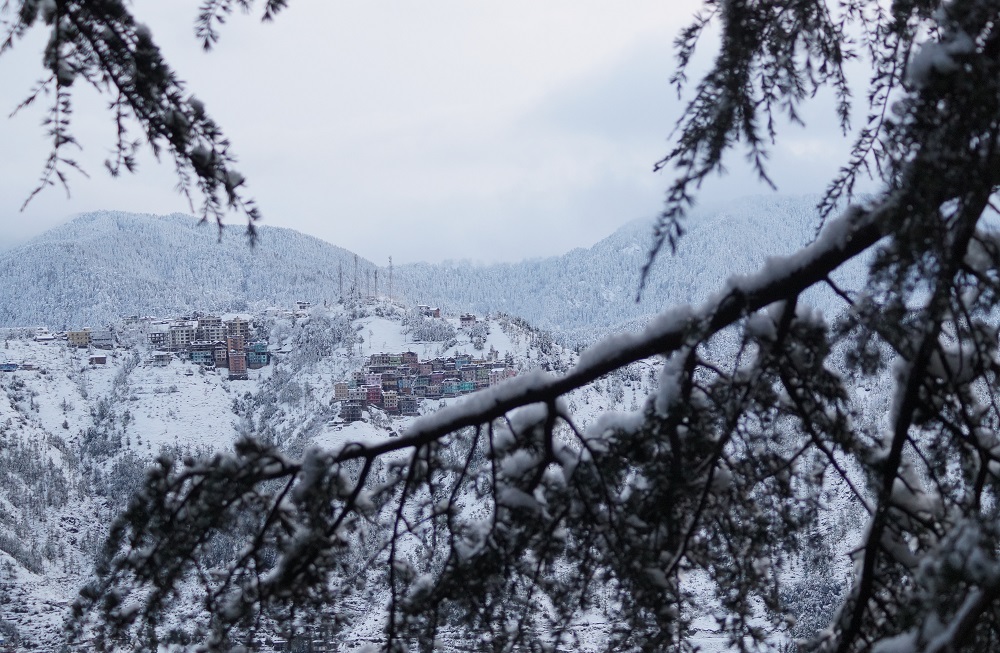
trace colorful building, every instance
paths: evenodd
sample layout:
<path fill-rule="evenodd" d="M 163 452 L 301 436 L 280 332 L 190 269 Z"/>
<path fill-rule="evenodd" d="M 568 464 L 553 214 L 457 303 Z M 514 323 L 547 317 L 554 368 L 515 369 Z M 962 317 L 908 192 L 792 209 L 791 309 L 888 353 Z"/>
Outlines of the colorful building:
<path fill-rule="evenodd" d="M 252 369 L 257 369 L 267 365 L 270 361 L 269 355 L 266 342 L 260 341 L 251 343 L 247 348 L 247 365 Z"/>
<path fill-rule="evenodd" d="M 247 359 L 246 352 L 241 351 L 229 350 L 229 380 L 248 380 L 247 365 Z"/>

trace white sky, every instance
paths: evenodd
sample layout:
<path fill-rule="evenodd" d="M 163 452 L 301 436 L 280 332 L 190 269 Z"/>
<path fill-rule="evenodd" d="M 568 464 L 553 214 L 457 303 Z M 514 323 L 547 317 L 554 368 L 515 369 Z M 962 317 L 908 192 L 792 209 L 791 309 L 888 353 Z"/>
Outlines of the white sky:
<path fill-rule="evenodd" d="M 463 259 L 502 262 L 563 253 L 574 247 L 591 245 L 631 219 L 655 216 L 670 178 L 651 167 L 663 154 L 680 105 L 667 82 L 673 67 L 671 42 L 698 3 L 691 0 L 424 0 L 417 2 L 378 0 L 293 1 L 274 23 L 261 25 L 255 16 L 234 15 L 215 50 L 204 54 L 192 33 L 198 0 L 136 0 L 135 9 L 180 75 L 226 131 L 267 224 L 297 229 L 354 251 L 378 263 Z M 114 125 L 94 93 L 79 92 L 74 131 L 86 149 L 78 156 L 91 178 L 71 177 L 71 198 L 55 187 L 36 197 L 23 213 L 18 210 L 37 180 L 48 152 L 41 105 L 0 123 L 0 249 L 15 245 L 79 213 L 103 208 L 152 213 L 191 212 L 177 192 L 171 166 L 144 156 L 138 174 L 112 180 L 101 165 L 113 145 Z M 810 129 L 788 129 L 773 156 L 773 173 L 783 194 L 819 193 L 846 157 L 847 144 L 833 125 L 832 110 L 819 100 L 806 111 Z M 0 59 L 0 116 L 11 112 L 40 75 L 41 31 Z M 732 174 L 705 187 L 702 201 L 713 202 L 764 192 L 736 155 L 729 166 Z"/>

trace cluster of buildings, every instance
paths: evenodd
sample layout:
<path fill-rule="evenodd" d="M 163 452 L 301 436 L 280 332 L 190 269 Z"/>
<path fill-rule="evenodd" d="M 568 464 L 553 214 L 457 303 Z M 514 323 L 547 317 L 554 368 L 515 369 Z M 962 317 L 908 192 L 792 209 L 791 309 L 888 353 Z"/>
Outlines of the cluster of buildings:
<path fill-rule="evenodd" d="M 246 380 L 248 376 L 247 370 L 263 367 L 271 361 L 266 342 L 251 342 L 251 318 L 246 315 L 218 316 L 207 315 L 170 321 L 149 322 L 144 329 L 149 346 L 157 348 L 152 354 L 150 362 L 155 365 L 167 365 L 172 356 L 179 356 L 207 368 L 228 367 L 230 380 Z"/>
<path fill-rule="evenodd" d="M 438 307 L 432 307 L 428 305 L 418 304 L 417 307 L 417 311 L 422 315 L 426 317 L 439 318 L 441 317 L 441 309 Z"/>
<path fill-rule="evenodd" d="M 418 304 L 416 308 L 418 313 L 419 313 L 425 317 L 437 318 L 441 318 L 441 309 L 438 307 L 432 307 L 428 305 Z M 477 318 L 475 314 L 470 313 L 460 314 L 460 326 L 463 328 L 474 326 L 477 322 Z"/>
<path fill-rule="evenodd" d="M 66 331 L 65 334 L 68 346 L 82 348 L 87 348 L 112 349 L 114 346 L 114 337 L 113 332 L 109 329 L 93 329 L 86 327 L 77 331 Z M 36 341 L 44 341 L 55 337 L 46 331 L 38 332 L 35 337 Z"/>
<path fill-rule="evenodd" d="M 390 414 L 417 415 L 420 401 L 425 398 L 431 399 L 455 397 L 493 386 L 516 374 L 515 370 L 497 358 L 497 351 L 492 348 L 486 359 L 477 359 L 463 353 L 452 357 L 420 361 L 417 354 L 411 351 L 390 354 L 380 353 L 371 355 L 365 368 L 354 372 L 351 379 L 335 383 L 334 401 L 341 402 L 341 418 L 347 421 L 361 420 L 363 410 L 369 405 L 377 406 Z"/>
<path fill-rule="evenodd" d="M 96 329 L 86 328 L 76 331 L 68 331 L 56 333 L 50 333 L 46 327 L 40 327 L 34 330 L 33 340 L 42 344 L 46 344 L 63 341 L 67 342 L 67 346 L 92 349 L 113 349 L 115 345 L 113 332 L 109 329 Z M 23 361 L 19 363 L 12 361 L 0 362 L 0 372 L 29 371 L 37 371 L 38 367 L 33 362 Z M 90 365 L 101 365 L 106 364 L 107 358 L 105 354 L 93 353 L 89 356 Z"/>
<path fill-rule="evenodd" d="M 158 366 L 168 365 L 173 358 L 181 358 L 208 368 L 228 368 L 230 379 L 247 380 L 249 369 L 257 369 L 270 363 L 270 353 L 266 342 L 252 341 L 252 316 L 235 314 L 227 316 L 202 315 L 169 320 L 133 316 L 125 321 L 125 332 L 132 332 L 132 337 L 124 337 L 125 341 L 135 342 L 135 334 L 139 334 L 152 348 L 147 364 Z M 116 337 L 111 329 L 84 329 L 53 333 L 44 328 L 38 328 L 33 340 L 45 344 L 64 340 L 69 347 L 91 349 L 113 349 L 116 345 Z M 0 372 L 28 369 L 25 363 L 17 364 L 8 361 L 0 364 Z M 106 364 L 106 356 L 100 353 L 91 353 L 90 363 L 94 365 Z"/>

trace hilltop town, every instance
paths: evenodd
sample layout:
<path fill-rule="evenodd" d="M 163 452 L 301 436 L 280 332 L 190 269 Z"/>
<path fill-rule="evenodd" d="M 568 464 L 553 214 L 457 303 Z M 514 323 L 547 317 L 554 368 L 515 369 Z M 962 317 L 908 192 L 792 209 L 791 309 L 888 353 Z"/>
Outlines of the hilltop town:
<path fill-rule="evenodd" d="M 106 365 L 106 356 L 98 351 L 119 348 L 133 348 L 141 344 L 149 351 L 145 363 L 154 366 L 166 366 L 175 358 L 189 361 L 208 369 L 227 368 L 229 380 L 247 380 L 247 369 L 258 369 L 271 362 L 267 342 L 260 340 L 251 341 L 252 315 L 232 314 L 223 316 L 207 315 L 185 316 L 166 320 L 150 317 L 128 317 L 117 330 L 109 327 L 97 329 L 85 328 L 52 333 L 45 326 L 34 329 L 33 340 L 43 344 L 64 342 L 69 347 L 94 351 L 89 358 L 90 365 Z M 30 370 L 33 365 L 30 361 L 7 361 L 0 364 L 0 371 Z"/>
<path fill-rule="evenodd" d="M 335 400 L 342 402 L 341 417 L 346 421 L 360 420 L 367 404 L 375 405 L 390 414 L 417 415 L 420 400 L 455 397 L 493 386 L 517 373 L 514 369 L 498 359 L 496 350 L 492 349 L 485 358 L 474 358 L 468 355 L 460 355 L 423 361 L 413 352 L 371 354 L 365 368 L 354 372 L 350 379 L 335 384 Z"/>
<path fill-rule="evenodd" d="M 166 319 L 134 316 L 128 317 L 115 327 L 77 329 L 52 333 L 45 326 L 19 335 L 31 337 L 39 344 L 64 344 L 70 348 L 89 350 L 89 365 L 106 365 L 108 349 L 135 349 L 143 352 L 143 365 L 155 367 L 167 366 L 174 360 L 189 362 L 205 371 L 224 371 L 229 380 L 249 380 L 249 371 L 269 366 L 273 357 L 289 353 L 288 349 L 274 343 L 269 344 L 260 323 L 268 318 L 305 319 L 312 307 L 310 302 L 298 301 L 294 310 L 269 309 L 265 315 L 257 317 L 250 314 L 196 314 Z M 389 415 L 417 416 L 422 400 L 454 398 L 496 385 L 517 373 L 512 359 L 501 357 L 493 347 L 477 357 L 466 353 L 422 359 L 413 351 L 371 353 L 361 368 L 334 384 L 333 401 L 340 403 L 340 419 L 347 422 L 361 420 L 369 407 L 376 407 Z M 27 371 L 36 369 L 31 360 L 0 362 L 0 372 Z M 439 308 L 418 304 L 413 314 L 446 324 Z M 480 323 L 475 314 L 465 313 L 457 318 L 461 329 L 473 332 Z"/>

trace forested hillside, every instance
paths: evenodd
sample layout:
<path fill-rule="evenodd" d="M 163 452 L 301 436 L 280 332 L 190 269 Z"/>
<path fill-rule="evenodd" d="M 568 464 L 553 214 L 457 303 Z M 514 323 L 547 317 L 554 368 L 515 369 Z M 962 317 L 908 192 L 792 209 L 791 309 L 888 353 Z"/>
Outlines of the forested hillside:
<path fill-rule="evenodd" d="M 195 310 L 228 311 L 292 303 L 300 298 L 319 305 L 351 294 L 383 296 L 389 292 L 389 270 L 359 258 L 357 276 L 353 253 L 291 230 L 261 227 L 259 245 L 251 250 L 240 228 L 226 229 L 218 243 L 213 225 L 198 226 L 194 218 L 178 215 L 162 217 L 105 212 L 81 216 L 0 257 L 0 326 L 47 326 L 51 329 L 90 327 L 117 316 L 178 314 Z M 640 271 L 646 259 L 653 226 L 647 221 L 631 222 L 589 249 L 576 249 L 562 256 L 505 264 L 482 265 L 469 262 L 402 264 L 392 270 L 392 297 L 403 302 L 439 305 L 447 311 L 505 312 L 520 315 L 569 343 L 588 343 L 614 331 L 639 328 L 665 306 L 701 301 L 727 277 L 756 270 L 766 255 L 785 254 L 810 241 L 819 226 L 813 197 L 747 199 L 722 210 L 692 215 L 676 256 L 659 256 L 640 302 L 635 301 Z M 860 276 L 847 272 L 856 281 L 847 285 L 861 286 Z"/>
<path fill-rule="evenodd" d="M 816 208 L 817 197 L 752 197 L 728 205 L 722 210 L 696 213 L 686 222 L 689 231 L 682 239 L 676 255 L 664 254 L 657 259 L 640 302 L 635 301 L 641 270 L 647 258 L 652 232 L 652 221 L 638 220 L 627 224 L 589 249 L 576 249 L 562 256 L 510 264 L 480 265 L 469 262 L 406 265 L 396 268 L 396 284 L 404 295 L 448 306 L 467 306 L 479 311 L 511 311 L 572 342 L 586 343 L 618 330 L 638 328 L 666 307 L 705 300 L 728 276 L 756 271 L 767 256 L 786 255 L 812 240 L 820 226 Z M 851 276 L 861 283 L 860 265 Z"/>
<path fill-rule="evenodd" d="M 289 305 L 305 295 L 315 304 L 340 297 L 340 271 L 343 270 L 345 294 L 352 290 L 356 257 L 346 250 L 288 229 L 260 228 L 258 245 L 251 248 L 241 227 L 226 228 L 219 237 L 214 224 L 199 224 L 196 219 L 183 215 L 157 216 L 110 212 L 86 214 L 0 256 L 0 326 L 46 326 L 57 329 L 102 325 L 121 316 L 174 314 L 199 310 L 230 311 L 275 304 Z M 358 258 L 359 286 L 372 276 L 374 264 Z"/>

